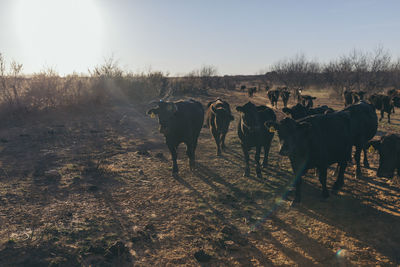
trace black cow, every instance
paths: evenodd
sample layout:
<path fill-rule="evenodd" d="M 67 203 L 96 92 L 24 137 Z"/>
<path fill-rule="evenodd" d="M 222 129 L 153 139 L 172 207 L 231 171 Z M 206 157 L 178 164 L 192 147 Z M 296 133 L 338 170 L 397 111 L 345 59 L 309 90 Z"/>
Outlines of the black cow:
<path fill-rule="evenodd" d="M 347 90 L 343 92 L 343 94 L 345 102 L 345 107 L 347 107 L 349 105 L 356 103 L 361 100 L 363 100 L 366 93 L 367 92 L 361 91 L 349 91 Z"/>
<path fill-rule="evenodd" d="M 301 104 L 306 107 L 308 108 L 312 108 L 313 106 L 313 100 L 317 99 L 315 98 L 317 97 L 313 97 L 309 95 L 301 95 Z"/>
<path fill-rule="evenodd" d="M 293 95 L 295 99 L 296 101 L 297 99 L 297 103 L 301 103 L 301 97 L 303 89 L 301 88 L 296 88 L 295 91 L 294 95 Z"/>
<path fill-rule="evenodd" d="M 268 97 L 271 103 L 272 107 L 276 107 L 277 108 L 278 101 L 280 93 L 280 91 L 276 89 L 274 90 L 269 90 L 267 94 Z"/>
<path fill-rule="evenodd" d="M 261 147 L 264 147 L 264 152 L 263 167 L 267 167 L 268 163 L 268 155 L 271 143 L 274 133 L 265 128 L 264 123 L 269 121 L 276 122 L 276 116 L 273 110 L 265 106 L 255 106 L 253 103 L 249 102 L 242 106 L 237 106 L 236 110 L 240 113 L 240 117 L 238 125 L 238 134 L 244 155 L 245 163 L 245 167 L 244 176 L 250 176 L 249 157 L 249 151 L 252 147 L 256 148 L 255 158 L 256 164 L 256 171 L 257 177 L 262 178 L 260 163 L 260 157 Z"/>
<path fill-rule="evenodd" d="M 240 88 L 241 91 L 244 91 L 246 89 L 246 85 L 242 85 Z"/>
<path fill-rule="evenodd" d="M 364 100 L 364 97 L 366 93 L 365 91 L 354 91 L 352 94 L 353 99 L 353 103 L 356 103 L 361 100 Z"/>
<path fill-rule="evenodd" d="M 389 95 L 377 94 L 372 94 L 368 99 L 375 108 L 375 109 L 380 110 L 380 114 L 381 114 L 379 121 L 381 121 L 383 119 L 385 111 L 388 115 L 388 122 L 390 125 L 390 116 L 392 112 L 394 106 L 392 97 L 388 96 Z"/>
<path fill-rule="evenodd" d="M 278 123 L 266 123 L 268 127 L 273 127 L 277 130 L 280 141 L 280 150 L 278 154 L 289 157 L 296 180 L 295 179 L 296 192 L 293 204 L 297 203 L 301 201 L 301 189 L 302 177 L 308 169 L 317 168 L 319 175 L 319 179 L 322 186 L 322 197 L 326 199 L 329 195 L 326 185 L 327 169 L 332 163 L 339 163 L 339 173 L 336 181 L 332 189 L 335 194 L 344 184 L 344 173 L 347 163 L 351 156 L 351 118 L 347 112 L 334 112 L 334 113 L 314 115 L 297 121 L 287 117 Z"/>
<path fill-rule="evenodd" d="M 287 107 L 287 104 L 290 96 L 290 92 L 289 92 L 286 87 L 286 90 L 282 90 L 280 93 L 280 95 L 284 105 L 284 107 Z"/>
<path fill-rule="evenodd" d="M 253 95 L 257 90 L 257 88 L 255 87 L 250 87 L 248 88 L 247 89 L 249 98 L 250 97 L 254 96 Z"/>
<path fill-rule="evenodd" d="M 186 152 L 189 158 L 189 165 L 191 170 L 194 170 L 195 164 L 195 150 L 197 145 L 197 141 L 203 124 L 204 116 L 204 110 L 202 104 L 196 101 L 191 99 L 190 100 L 174 102 L 160 101 L 157 108 L 150 109 L 147 113 L 154 116 L 154 114 L 158 115 L 160 127 L 160 132 L 165 136 L 167 145 L 172 156 L 173 165 L 172 174 L 178 174 L 177 157 L 177 148 L 180 143 L 185 143 L 187 147 Z"/>
<path fill-rule="evenodd" d="M 397 171 L 397 175 L 400 176 L 400 136 L 395 134 L 389 134 L 391 135 L 384 136 L 379 140 L 370 141 L 368 146 L 373 146 L 374 149 L 379 152 L 380 157 L 379 162 L 379 166 L 377 172 L 377 176 L 389 178 L 393 178 L 395 169 Z"/>
<path fill-rule="evenodd" d="M 224 150 L 225 148 L 225 138 L 228 131 L 230 122 L 234 119 L 231 113 L 230 107 L 228 103 L 218 98 L 214 101 L 208 102 L 208 108 L 206 112 L 206 123 L 210 130 L 215 140 L 217 148 L 217 156 L 221 155 L 221 149 Z"/>
<path fill-rule="evenodd" d="M 346 107 L 352 104 L 353 104 L 353 92 L 351 91 L 346 90 L 343 92 L 344 102 L 344 106 Z"/>
<path fill-rule="evenodd" d="M 395 111 L 394 107 L 400 107 L 400 90 L 392 89 L 387 91 L 387 95 L 390 96 L 393 101 L 393 104 L 392 113 L 395 113 Z"/>
<path fill-rule="evenodd" d="M 344 109 L 343 112 L 349 113 L 351 120 L 351 129 L 352 145 L 356 148 L 354 156 L 356 163 L 356 178 L 360 178 L 362 176 L 360 164 L 360 159 L 361 149 L 364 153 L 364 167 L 369 167 L 367 155 L 367 145 L 368 141 L 372 139 L 376 134 L 378 125 L 378 121 L 376 113 L 373 106 L 364 101 L 359 102 L 351 105 Z"/>
<path fill-rule="evenodd" d="M 313 108 L 308 108 L 300 104 L 298 104 L 290 108 L 283 108 L 282 111 L 286 114 L 290 115 L 294 120 L 297 120 L 303 118 L 307 116 L 319 114 L 330 113 L 334 112 L 334 110 L 325 105 L 319 107 Z"/>

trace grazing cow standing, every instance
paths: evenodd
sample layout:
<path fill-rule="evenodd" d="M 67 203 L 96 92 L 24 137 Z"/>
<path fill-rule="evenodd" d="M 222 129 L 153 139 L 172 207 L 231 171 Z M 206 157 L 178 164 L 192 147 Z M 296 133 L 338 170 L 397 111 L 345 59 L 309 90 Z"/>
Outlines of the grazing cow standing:
<path fill-rule="evenodd" d="M 382 137 L 378 140 L 370 141 L 368 145 L 373 147 L 377 152 L 378 150 L 380 157 L 379 162 L 379 166 L 377 172 L 377 177 L 393 178 L 395 170 L 397 171 L 397 176 L 400 176 L 400 136 L 395 134 L 391 134 Z"/>
<path fill-rule="evenodd" d="M 326 199 L 329 195 L 326 185 L 327 169 L 332 163 L 339 163 L 339 173 L 332 190 L 335 193 L 344 185 L 344 172 L 351 155 L 351 127 L 349 114 L 345 112 L 334 112 L 334 113 L 314 115 L 297 121 L 287 117 L 278 123 L 267 123 L 268 128 L 272 126 L 277 130 L 280 141 L 280 155 L 289 157 L 296 180 L 295 181 L 296 191 L 294 200 L 292 204 L 301 202 L 301 191 L 302 177 L 308 169 L 317 168 L 319 173 L 319 179 L 322 186 L 322 197 Z"/>
<path fill-rule="evenodd" d="M 313 97 L 309 95 L 301 95 L 301 104 L 306 107 L 308 108 L 312 108 L 313 106 L 313 100 L 317 99 L 315 98 L 317 97 Z"/>
<path fill-rule="evenodd" d="M 253 97 L 253 94 L 257 91 L 256 87 L 250 87 L 246 89 L 248 90 L 248 96 L 251 97 Z"/>
<path fill-rule="evenodd" d="M 147 113 L 153 116 L 158 115 L 160 127 L 160 132 L 165 136 L 167 145 L 170 151 L 172 157 L 173 165 L 172 174 L 178 174 L 177 157 L 177 148 L 180 143 L 185 143 L 187 147 L 186 152 L 189 158 L 189 165 L 191 170 L 193 171 L 195 166 L 195 150 L 197 146 L 198 137 L 202 128 L 204 117 L 204 110 L 202 104 L 196 101 L 191 99 L 190 100 L 174 102 L 160 101 L 157 108 L 150 109 Z"/>
<path fill-rule="evenodd" d="M 246 89 L 246 85 L 242 85 L 240 88 L 241 91 L 244 91 Z"/>
<path fill-rule="evenodd" d="M 375 109 L 380 110 L 380 114 L 381 114 L 379 121 L 380 121 L 383 119 L 385 111 L 388 115 L 388 122 L 390 125 L 390 116 L 393 109 L 393 99 L 389 96 L 381 94 L 372 94 L 368 99 L 370 102 L 375 108 Z"/>
<path fill-rule="evenodd" d="M 369 165 L 367 155 L 367 145 L 368 141 L 372 139 L 375 135 L 377 131 L 378 125 L 378 121 L 376 113 L 373 106 L 364 101 L 359 102 L 351 105 L 344 109 L 343 112 L 349 113 L 351 120 L 351 129 L 352 145 L 356 148 L 354 156 L 356 163 L 356 178 L 360 178 L 362 176 L 360 164 L 361 149 L 364 153 L 364 167 L 369 168 Z"/>
<path fill-rule="evenodd" d="M 234 119 L 231 113 L 230 107 L 228 103 L 218 98 L 214 101 L 208 102 L 208 108 L 206 112 L 206 123 L 210 130 L 215 140 L 217 148 L 217 156 L 221 155 L 221 150 L 225 150 L 225 138 L 228 131 L 230 122 Z"/>
<path fill-rule="evenodd" d="M 325 105 L 319 107 L 313 108 L 308 108 L 300 104 L 298 104 L 290 108 L 283 108 L 282 111 L 286 114 L 291 115 L 292 119 L 296 120 L 312 115 L 330 113 L 334 112 L 334 110 Z"/>
<path fill-rule="evenodd" d="M 276 107 L 277 108 L 279 96 L 280 95 L 280 91 L 276 89 L 274 90 L 269 90 L 267 94 L 268 97 L 271 103 L 272 107 Z"/>
<path fill-rule="evenodd" d="M 255 106 L 253 103 L 249 102 L 242 106 L 237 106 L 236 110 L 240 113 L 240 117 L 238 125 L 238 136 L 241 142 L 242 149 L 244 154 L 245 166 L 244 176 L 248 177 L 250 175 L 249 158 L 249 151 L 252 147 L 256 148 L 255 158 L 256 164 L 256 171 L 257 177 L 262 178 L 260 163 L 260 157 L 261 147 L 264 148 L 263 168 L 267 167 L 268 163 L 268 155 L 271 143 L 274 133 L 265 128 L 264 123 L 267 122 L 276 122 L 276 116 L 273 110 L 265 106 Z"/>

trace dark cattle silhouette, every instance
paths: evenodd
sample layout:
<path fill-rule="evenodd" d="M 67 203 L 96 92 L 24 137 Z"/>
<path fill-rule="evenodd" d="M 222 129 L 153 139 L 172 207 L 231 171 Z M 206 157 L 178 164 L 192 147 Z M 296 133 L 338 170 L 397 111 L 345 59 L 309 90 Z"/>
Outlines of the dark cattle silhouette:
<path fill-rule="evenodd" d="M 272 107 L 276 107 L 277 108 L 279 96 L 280 95 L 280 91 L 277 89 L 273 90 L 269 90 L 267 94 L 268 97 L 271 103 Z"/>
<path fill-rule="evenodd" d="M 315 98 L 317 97 L 313 97 L 309 95 L 301 95 L 301 104 L 306 107 L 308 108 L 312 108 L 313 106 L 313 100 L 317 99 Z"/>
<path fill-rule="evenodd" d="M 257 90 L 257 88 L 255 87 L 251 87 L 247 88 L 248 92 L 248 96 L 250 97 L 254 96 L 253 95 Z"/>
<path fill-rule="evenodd" d="M 281 92 L 280 90 L 280 95 L 283 102 L 284 107 L 287 107 L 287 104 L 290 96 L 290 92 L 286 89 L 288 88 L 284 89 Z"/>
<path fill-rule="evenodd" d="M 344 106 L 347 107 L 349 105 L 353 104 L 353 93 L 354 92 L 345 90 L 343 93 L 344 101 Z"/>
<path fill-rule="evenodd" d="M 352 145 L 356 148 L 354 156 L 356 163 L 356 177 L 359 178 L 362 176 L 360 164 L 360 159 L 361 149 L 364 153 L 364 167 L 369 167 L 367 155 L 367 145 L 368 141 L 372 139 L 375 135 L 377 131 L 378 123 L 377 115 L 372 105 L 364 101 L 360 101 L 345 108 L 342 112 L 348 112 L 350 116 L 351 120 L 351 127 Z"/>
<path fill-rule="evenodd" d="M 307 116 L 319 114 L 330 113 L 334 112 L 334 110 L 325 105 L 319 107 L 313 108 L 308 108 L 300 104 L 296 104 L 296 105 L 290 108 L 283 108 L 282 111 L 286 114 L 290 115 L 294 120 L 297 120 L 303 118 Z"/>
<path fill-rule="evenodd" d="M 246 89 L 246 85 L 242 85 L 240 88 L 241 91 L 244 91 Z"/>
<path fill-rule="evenodd" d="M 255 156 L 257 177 L 262 178 L 260 162 L 260 156 L 261 148 L 264 147 L 264 152 L 263 167 L 267 167 L 268 163 L 268 156 L 271 143 L 274 133 L 265 128 L 264 123 L 269 121 L 276 122 L 276 116 L 273 110 L 265 106 L 255 106 L 253 103 L 249 102 L 242 106 L 237 106 L 236 110 L 240 113 L 240 117 L 237 130 L 244 156 L 245 166 L 244 176 L 250 176 L 249 157 L 249 151 L 252 147 L 256 148 Z"/>
<path fill-rule="evenodd" d="M 221 150 L 225 150 L 225 138 L 228 131 L 230 122 L 234 119 L 231 113 L 230 107 L 228 103 L 219 98 L 214 101 L 208 102 L 208 108 L 206 112 L 206 123 L 210 130 L 213 136 L 216 143 L 217 149 L 217 155 L 221 155 Z"/>
<path fill-rule="evenodd" d="M 177 158 L 177 148 L 180 143 L 185 143 L 187 147 L 187 151 L 186 152 L 189 158 L 189 165 L 191 170 L 194 170 L 195 164 L 195 150 L 197 146 L 197 141 L 203 124 L 204 116 L 204 110 L 202 104 L 196 101 L 191 99 L 190 100 L 174 102 L 160 101 L 157 108 L 150 109 L 147 113 L 153 116 L 158 115 L 160 127 L 160 132 L 165 136 L 167 145 L 170 151 L 172 157 L 173 165 L 172 173 L 174 174 L 178 173 Z"/>
<path fill-rule="evenodd" d="M 326 185 L 327 169 L 331 164 L 339 163 L 339 173 L 336 181 L 333 187 L 333 192 L 337 192 L 344 184 L 344 173 L 347 163 L 351 156 L 352 139 L 351 138 L 351 120 L 350 115 L 346 112 L 333 112 L 335 113 L 312 115 L 296 121 L 290 118 L 286 118 L 278 123 L 265 123 L 269 127 L 273 127 L 277 130 L 280 141 L 280 155 L 289 157 L 296 180 L 295 179 L 296 192 L 293 204 L 297 203 L 301 201 L 301 191 L 302 177 L 308 169 L 317 168 L 319 175 L 319 179 L 322 186 L 322 197 L 326 199 L 329 195 Z"/>
<path fill-rule="evenodd" d="M 400 136 L 396 134 L 390 134 L 385 136 L 384 136 L 379 140 L 370 141 L 368 146 L 372 146 L 379 154 L 380 156 L 379 162 L 379 166 L 377 172 L 377 176 L 380 177 L 393 178 L 396 169 L 398 177 L 400 174 Z"/>
<path fill-rule="evenodd" d="M 390 116 L 392 112 L 394 104 L 393 103 L 393 98 L 387 95 L 379 94 L 372 94 L 368 99 L 370 102 L 375 108 L 375 109 L 380 110 L 380 114 L 381 114 L 379 121 L 381 121 L 383 119 L 385 111 L 388 115 L 388 122 L 390 125 Z"/>

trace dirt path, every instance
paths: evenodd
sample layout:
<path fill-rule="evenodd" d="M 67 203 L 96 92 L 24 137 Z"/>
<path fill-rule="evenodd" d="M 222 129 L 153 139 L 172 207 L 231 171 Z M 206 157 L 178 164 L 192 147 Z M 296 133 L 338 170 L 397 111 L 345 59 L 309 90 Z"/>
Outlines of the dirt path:
<path fill-rule="evenodd" d="M 263 173 L 263 179 L 257 179 L 253 165 L 250 178 L 243 177 L 243 158 L 236 133 L 237 113 L 226 140 L 228 150 L 219 159 L 215 155 L 215 147 L 208 129 L 202 130 L 197 151 L 197 170 L 190 173 L 183 145 L 179 148 L 178 163 L 180 170 L 180 177 L 171 177 L 170 155 L 158 130 L 157 121 L 145 115 L 147 106 L 127 106 L 69 115 L 52 114 L 33 123 L 0 129 L 0 164 L 0 266 L 12 266 L 58 264 L 62 266 L 85 265 L 155 266 L 202 265 L 193 255 L 201 250 L 212 257 L 204 265 L 211 266 L 253 265 L 258 266 L 303 266 L 400 265 L 400 188 L 386 179 L 375 177 L 377 155 L 371 155 L 372 170 L 365 170 L 366 177 L 361 180 L 354 179 L 354 167 L 347 168 L 345 186 L 339 196 L 331 196 L 327 202 L 320 202 L 320 186 L 317 178 L 307 175 L 303 189 L 303 204 L 296 208 L 288 207 L 292 196 L 288 193 L 293 180 L 289 160 L 278 155 L 278 139 L 274 137 L 270 155 L 270 165 Z M 229 101 L 232 108 L 248 101 L 248 96 L 241 92 L 213 91 L 210 96 L 198 98 L 203 103 L 220 96 Z M 396 112 L 392 125 L 380 124 L 380 133 L 399 130 L 397 123 L 400 117 Z M 320 94 L 316 102 L 340 108 L 342 104 Z M 267 101 L 260 92 L 250 100 L 263 105 Z M 278 118 L 284 115 L 278 110 Z"/>

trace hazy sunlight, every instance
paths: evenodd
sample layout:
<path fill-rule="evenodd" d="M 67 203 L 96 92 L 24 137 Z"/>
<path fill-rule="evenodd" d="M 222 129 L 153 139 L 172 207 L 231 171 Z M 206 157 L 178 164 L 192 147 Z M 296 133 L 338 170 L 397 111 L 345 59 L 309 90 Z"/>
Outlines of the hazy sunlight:
<path fill-rule="evenodd" d="M 89 0 L 41 0 L 35 1 L 19 0 L 15 2 L 14 11 L 14 17 L 17 36 L 19 41 L 16 45 L 20 46 L 22 53 L 32 60 L 42 62 L 44 58 L 47 66 L 54 67 L 62 73 L 66 70 L 73 68 L 79 71 L 84 71 L 95 62 L 102 60 L 103 26 L 103 22 L 101 17 L 100 10 L 95 1 Z"/>

